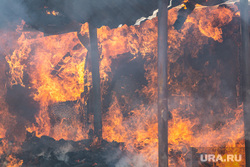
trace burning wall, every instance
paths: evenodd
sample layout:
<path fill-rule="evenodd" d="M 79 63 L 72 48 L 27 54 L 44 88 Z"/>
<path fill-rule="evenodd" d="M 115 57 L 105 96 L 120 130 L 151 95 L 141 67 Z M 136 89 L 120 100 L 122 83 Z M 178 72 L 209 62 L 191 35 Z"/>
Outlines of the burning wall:
<path fill-rule="evenodd" d="M 199 147 L 224 147 L 225 151 L 231 147 L 244 147 L 243 134 L 242 105 L 238 99 L 239 75 L 238 51 L 239 41 L 239 14 L 235 5 L 218 7 L 198 8 L 190 15 L 180 31 L 174 30 L 173 25 L 177 17 L 177 9 L 170 9 L 169 14 L 169 56 L 168 82 L 170 91 L 169 106 L 171 114 L 169 125 L 170 164 L 178 166 L 187 166 L 186 158 L 191 147 L 197 148 L 200 153 Z M 84 23 L 80 32 L 73 32 L 59 35 L 47 36 L 40 32 L 22 32 L 22 24 L 16 32 L 1 31 L 1 57 L 1 73 L 0 77 L 1 95 L 1 112 L 0 137 L 13 142 L 23 142 L 25 138 L 25 131 L 34 132 L 39 137 L 44 135 L 52 137 L 57 140 L 63 139 L 68 140 L 82 140 L 88 138 L 89 129 L 93 129 L 91 107 L 91 75 L 88 51 L 88 42 L 83 46 L 78 37 L 87 41 L 88 37 L 88 25 Z M 125 148 L 130 154 L 119 161 L 116 165 L 147 166 L 155 166 L 157 162 L 157 117 L 156 113 L 157 103 L 157 18 L 146 21 L 138 26 L 123 26 L 114 30 L 104 26 L 98 29 L 99 51 L 101 59 L 100 68 L 103 102 L 103 138 L 109 142 L 124 142 Z M 25 108 L 12 106 L 25 97 Z M 133 67 L 138 67 L 125 74 L 120 72 Z M 20 91 L 19 97 L 11 96 L 11 91 L 15 92 Z M 12 156 L 12 152 L 6 153 L 3 146 L 2 153 Z M 139 77 L 138 72 L 142 73 L 145 77 Z M 14 164 L 20 167 L 20 160 Z M 9 102 L 14 98 L 14 103 Z"/>

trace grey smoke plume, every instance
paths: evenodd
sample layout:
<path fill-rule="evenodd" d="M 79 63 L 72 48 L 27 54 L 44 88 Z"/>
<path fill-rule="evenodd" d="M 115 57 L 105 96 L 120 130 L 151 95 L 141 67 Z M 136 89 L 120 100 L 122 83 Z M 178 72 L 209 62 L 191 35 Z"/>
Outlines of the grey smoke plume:
<path fill-rule="evenodd" d="M 9 24 L 9 23 L 13 22 L 17 22 L 18 21 L 22 18 L 26 18 L 27 16 L 27 11 L 25 5 L 23 5 L 23 0 L 18 1 L 16 0 L 1 0 L 0 11 L 0 28 L 6 27 L 7 28 Z"/>

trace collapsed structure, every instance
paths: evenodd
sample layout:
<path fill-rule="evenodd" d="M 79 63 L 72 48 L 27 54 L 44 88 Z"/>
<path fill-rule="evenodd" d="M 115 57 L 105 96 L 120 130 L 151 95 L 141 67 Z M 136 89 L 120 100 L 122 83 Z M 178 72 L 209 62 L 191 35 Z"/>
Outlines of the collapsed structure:
<path fill-rule="evenodd" d="M 147 21 L 136 27 L 131 26 L 142 13 L 149 15 L 157 8 L 157 4 L 151 0 L 143 9 L 140 1 L 135 1 L 138 5 L 123 1 L 117 1 L 113 4 L 123 6 L 124 12 L 119 12 L 104 4 L 104 11 L 94 4 L 94 1 L 89 2 L 90 6 L 94 6 L 96 10 L 85 5 L 80 5 L 84 1 L 74 1 L 67 5 L 54 1 L 43 1 L 39 2 L 27 1 L 30 13 L 16 33 L 11 44 L 7 45 L 4 34 L 9 34 L 4 30 L 2 34 L 4 46 L 10 46 L 5 48 L 3 66 L 9 74 L 3 81 L 3 85 L 9 84 L 2 95 L 5 106 L 2 113 L 14 127 L 9 126 L 7 122 L 2 124 L 2 143 L 3 163 L 13 163 L 18 165 L 35 166 L 44 162 L 54 165 L 91 165 L 108 166 L 121 163 L 129 163 L 136 164 L 131 156 L 126 151 L 143 157 L 143 161 L 152 165 L 157 164 L 156 156 L 157 144 L 157 119 L 156 115 L 157 81 L 157 48 L 157 18 Z M 169 95 L 164 91 L 164 96 L 168 96 L 170 114 L 166 116 L 170 123 L 169 135 L 170 164 L 184 165 L 189 163 L 190 153 L 195 149 L 186 149 L 194 147 L 198 148 L 191 157 L 204 151 L 200 147 L 214 146 L 211 142 L 216 141 L 218 146 L 243 147 L 243 114 L 240 85 L 243 81 L 239 77 L 238 72 L 240 68 L 239 49 L 233 43 L 240 45 L 239 24 L 240 26 L 239 12 L 236 5 L 228 5 L 194 10 L 182 23 L 176 26 L 181 15 L 174 7 L 170 12 L 169 25 L 169 66 L 168 70 L 169 76 L 163 80 L 169 85 Z M 26 146 L 34 140 L 39 143 L 56 143 L 53 139 L 78 140 L 84 140 L 82 150 L 109 147 L 95 140 L 96 136 L 109 142 L 116 141 L 112 156 L 121 148 L 126 153 L 120 153 L 117 159 L 110 161 L 106 160 L 96 161 L 86 162 L 84 156 L 89 154 L 93 157 L 90 152 L 77 154 L 70 151 L 70 147 L 76 148 L 79 143 L 63 142 L 58 147 L 60 151 L 48 144 L 44 150 L 34 151 Z M 9 146 L 9 142 L 16 144 L 16 141 L 23 143 L 20 151 L 15 152 L 15 147 Z M 126 25 L 112 30 L 101 25 L 116 27 L 124 21 Z M 122 14 L 118 20 L 113 19 L 116 13 Z M 128 12 L 134 5 L 137 12 Z M 35 154 L 35 159 L 28 159 L 29 155 Z M 95 155 L 102 158 L 106 152 Z M 227 115 L 223 120 L 214 118 Z M 90 85 L 100 82 L 95 88 Z M 53 138 L 38 138 L 45 135 Z M 231 142 L 227 142 L 222 138 L 229 138 Z M 82 10 L 81 6 L 86 6 L 86 10 Z M 99 72 L 99 54 L 101 55 Z M 209 140 L 209 136 L 214 136 L 213 140 Z M 191 141 L 197 137 L 195 144 Z M 13 154 L 6 153 L 11 149 Z M 244 153 L 238 149 L 233 151 Z M 102 110 L 104 118 L 100 117 Z M 26 136 L 25 131 L 31 132 Z M 91 24 L 83 24 L 87 21 Z M 208 120 L 206 114 L 210 116 Z"/>

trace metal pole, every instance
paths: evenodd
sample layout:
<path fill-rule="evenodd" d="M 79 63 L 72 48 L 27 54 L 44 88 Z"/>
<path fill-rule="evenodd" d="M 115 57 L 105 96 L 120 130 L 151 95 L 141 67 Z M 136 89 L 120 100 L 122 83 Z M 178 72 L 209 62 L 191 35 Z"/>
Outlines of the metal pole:
<path fill-rule="evenodd" d="M 98 49 L 97 34 L 97 28 L 93 25 L 90 23 L 89 22 L 89 27 L 90 45 L 90 52 L 91 58 L 92 74 L 93 92 L 93 101 L 94 119 L 94 133 L 96 137 L 100 140 L 102 139 L 102 121 L 101 102 L 101 98 L 100 81 L 99 62 L 99 58 L 100 58 Z"/>
<path fill-rule="evenodd" d="M 242 71 L 242 75 L 243 85 L 242 83 L 243 90 L 242 95 L 243 95 L 244 115 L 244 122 L 245 142 L 246 167 L 250 166 L 250 69 L 249 40 L 249 32 L 248 25 L 249 27 L 248 4 L 248 0 L 240 0 L 240 7 L 241 27 L 241 38 L 242 42 L 241 49 L 241 59 Z"/>
<path fill-rule="evenodd" d="M 168 11 L 167 6 L 168 8 L 168 0 L 159 0 L 158 27 L 158 159 L 159 167 L 168 167 L 168 97 L 167 78 L 168 80 L 167 73 L 167 66 L 168 62 L 167 51 L 167 38 L 168 34 L 167 29 Z"/>

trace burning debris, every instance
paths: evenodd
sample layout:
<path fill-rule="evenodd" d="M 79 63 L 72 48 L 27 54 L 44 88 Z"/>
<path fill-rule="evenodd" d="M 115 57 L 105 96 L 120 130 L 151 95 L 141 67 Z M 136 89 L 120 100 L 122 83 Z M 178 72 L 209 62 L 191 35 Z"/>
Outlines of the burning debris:
<path fill-rule="evenodd" d="M 42 166 L 40 167 L 55 166 L 65 167 L 78 166 L 86 167 L 93 166 L 99 166 L 103 167 L 108 166 L 113 166 L 118 162 L 120 158 L 126 155 L 126 153 L 122 151 L 123 145 L 118 143 L 114 142 L 109 143 L 105 141 L 99 144 L 94 144 L 93 140 L 89 139 L 78 141 L 77 142 L 68 140 L 69 141 L 62 140 L 57 141 L 52 138 L 45 136 L 40 137 L 42 138 L 37 138 L 34 133 L 27 133 L 26 140 L 22 144 L 21 148 L 22 152 L 17 153 L 14 158 L 12 154 L 7 157 L 0 160 L 2 160 L 1 164 L 5 164 L 8 166 L 20 166 L 29 167 Z M 107 159 L 107 156 L 114 157 L 113 159 Z M 4 144 L 2 140 L 2 145 Z M 10 145 L 9 147 L 14 147 Z"/>
<path fill-rule="evenodd" d="M 157 89 L 157 31 L 158 18 L 147 20 L 136 26 L 129 26 L 134 24 L 138 16 L 134 16 L 126 25 L 116 28 L 119 24 L 135 14 L 130 12 L 123 20 L 108 20 L 102 23 L 103 17 L 114 15 L 117 11 L 106 12 L 110 9 L 107 5 L 105 10 L 95 17 L 95 22 L 90 24 L 101 28 L 97 29 L 98 54 L 100 55 L 100 84 L 102 120 L 102 140 L 97 140 L 95 132 L 94 115 L 96 102 L 93 85 L 93 64 L 89 26 L 82 17 L 86 11 L 82 10 L 77 1 L 67 8 L 60 3 L 56 0 L 51 0 L 46 3 L 42 1 L 27 1 L 25 5 L 35 7 L 29 8 L 30 18 L 22 22 L 16 31 L 0 29 L 1 45 L 0 96 L 1 100 L 0 107 L 0 165 L 14 167 L 57 166 L 89 166 L 111 166 L 119 167 L 134 166 L 138 167 L 147 166 L 157 166 L 158 150 Z M 233 150 L 232 148 L 245 147 L 244 138 L 243 108 L 241 94 L 240 62 L 239 57 L 240 35 L 240 23 L 238 5 L 232 5 L 201 8 L 196 8 L 191 3 L 192 12 L 182 13 L 185 9 L 172 8 L 169 12 L 168 29 L 168 77 L 167 81 L 169 86 L 168 108 L 170 112 L 168 133 L 169 147 L 168 153 L 170 166 L 193 166 L 198 165 L 197 158 L 209 148 L 214 147 L 222 148 L 224 153 L 244 155 L 244 150 Z M 140 10 L 150 16 L 157 7 L 153 2 L 148 1 L 154 5 L 147 10 L 148 6 Z M 226 165 L 219 162 L 206 162 L 206 166 L 213 165 L 222 167 Z M 130 4 L 126 4 L 121 15 L 126 13 Z M 236 164 L 244 166 L 245 160 Z M 43 15 L 35 15 L 36 12 L 43 12 Z M 33 22 L 35 16 L 42 17 Z M 190 1 L 185 3 L 188 10 L 189 5 Z M 73 6 L 79 10 L 72 11 Z M 77 20 L 82 23 L 77 23 L 72 20 Z M 124 3 L 122 0 L 115 3 Z M 100 10 L 97 5 L 95 10 Z M 101 26 L 104 24 L 111 26 Z"/>

